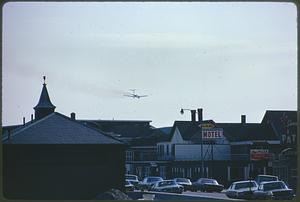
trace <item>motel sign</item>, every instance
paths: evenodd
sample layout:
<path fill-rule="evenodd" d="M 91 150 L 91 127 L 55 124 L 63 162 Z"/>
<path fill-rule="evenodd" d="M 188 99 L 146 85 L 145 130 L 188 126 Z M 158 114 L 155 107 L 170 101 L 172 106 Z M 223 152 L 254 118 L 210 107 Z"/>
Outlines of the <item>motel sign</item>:
<path fill-rule="evenodd" d="M 202 139 L 214 139 L 223 138 L 223 129 L 221 128 L 213 128 L 211 129 L 202 129 Z"/>

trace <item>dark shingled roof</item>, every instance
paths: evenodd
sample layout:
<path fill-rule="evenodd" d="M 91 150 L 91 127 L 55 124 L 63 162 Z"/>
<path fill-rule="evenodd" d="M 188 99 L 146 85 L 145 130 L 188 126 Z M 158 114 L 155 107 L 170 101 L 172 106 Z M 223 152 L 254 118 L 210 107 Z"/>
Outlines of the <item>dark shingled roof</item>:
<path fill-rule="evenodd" d="M 39 120 L 16 129 L 12 131 L 11 138 L 9 139 L 6 137 L 2 140 L 4 144 L 123 144 L 122 142 L 109 136 L 102 133 L 95 129 L 91 128 L 71 119 L 68 117 L 56 112 L 55 112 Z"/>
<path fill-rule="evenodd" d="M 271 124 L 274 128 L 277 135 L 279 136 L 286 133 L 286 129 L 285 128 L 286 124 L 290 124 L 287 122 L 290 121 L 293 123 L 297 123 L 297 111 L 292 111 L 276 110 L 278 111 L 272 110 L 267 110 L 263 118 L 262 123 L 263 124 Z"/>
<path fill-rule="evenodd" d="M 133 146 L 154 146 L 159 142 L 164 142 L 169 140 L 170 136 L 170 134 L 165 133 L 159 128 L 154 128 L 156 129 L 151 129 L 151 134 L 145 137 L 138 137 L 134 138 L 130 141 L 130 145 Z"/>
<path fill-rule="evenodd" d="M 172 129 L 172 127 L 163 127 L 161 128 L 157 128 L 160 130 L 164 133 L 166 134 L 170 134 L 170 133 Z"/>
<path fill-rule="evenodd" d="M 84 124 L 97 129 L 105 133 L 115 137 L 133 146 L 152 146 L 157 144 L 155 143 L 162 141 L 167 141 L 169 133 L 166 133 L 167 130 L 159 128 L 155 128 L 149 124 L 152 121 L 130 120 L 77 120 Z"/>
<path fill-rule="evenodd" d="M 216 127 L 221 128 L 223 128 L 224 134 L 224 135 L 228 140 L 232 142 L 245 141 L 266 140 L 278 140 L 278 139 L 274 131 L 271 126 L 267 125 L 263 125 L 259 123 L 216 123 Z"/>
<path fill-rule="evenodd" d="M 42 90 L 38 104 L 34 107 L 34 109 L 43 108 L 55 108 L 53 109 L 57 108 L 51 103 L 50 99 L 46 86 L 46 85 L 44 82 Z"/>
<path fill-rule="evenodd" d="M 201 123 L 210 123 L 216 126 L 214 128 L 223 128 L 223 134 L 227 139 L 229 141 L 233 142 L 259 140 L 278 140 L 278 139 L 274 131 L 270 125 L 265 125 L 258 123 L 216 123 L 212 120 L 206 120 Z M 199 126 L 200 124 L 199 122 L 183 121 L 175 121 L 170 134 L 168 141 L 170 141 L 177 127 L 182 136 L 183 140 L 189 141 L 190 140 L 194 142 L 198 140 L 200 136 L 201 130 Z"/>
<path fill-rule="evenodd" d="M 211 120 L 205 120 L 200 123 L 201 122 L 183 121 L 175 121 L 172 128 L 170 133 L 169 140 L 167 141 L 171 141 L 172 137 L 172 136 L 174 133 L 176 128 L 178 128 L 183 139 L 184 140 L 188 141 L 189 139 L 190 141 L 193 136 L 199 136 L 199 134 L 201 131 L 200 127 L 198 126 L 202 123 L 210 123 L 214 124 L 215 123 Z"/>
<path fill-rule="evenodd" d="M 77 120 L 80 122 L 86 125 L 97 129 L 102 131 L 106 133 L 111 133 L 116 135 L 120 135 L 120 137 L 124 138 L 128 138 L 145 137 L 149 136 L 152 132 L 151 129 L 153 128 L 149 123 L 152 121 L 145 121 L 125 120 Z"/>

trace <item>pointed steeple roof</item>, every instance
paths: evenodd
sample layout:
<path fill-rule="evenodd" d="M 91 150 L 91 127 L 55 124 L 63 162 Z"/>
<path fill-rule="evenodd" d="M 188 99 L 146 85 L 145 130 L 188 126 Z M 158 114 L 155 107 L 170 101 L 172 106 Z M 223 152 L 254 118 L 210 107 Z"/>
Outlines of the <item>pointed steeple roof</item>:
<path fill-rule="evenodd" d="M 38 104 L 34 107 L 34 109 L 43 108 L 53 109 L 53 111 L 56 107 L 51 103 L 49 95 L 47 89 L 45 81 L 46 77 L 44 75 L 43 77 L 44 81 L 42 90 Z"/>

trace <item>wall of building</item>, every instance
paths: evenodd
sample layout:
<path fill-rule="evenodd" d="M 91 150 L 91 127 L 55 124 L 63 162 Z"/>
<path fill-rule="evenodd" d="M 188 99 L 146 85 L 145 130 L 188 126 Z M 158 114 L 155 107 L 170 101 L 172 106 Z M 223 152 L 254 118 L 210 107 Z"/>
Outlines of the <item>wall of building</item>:
<path fill-rule="evenodd" d="M 203 159 L 206 160 L 230 160 L 231 156 L 230 149 L 230 145 L 203 145 Z M 175 160 L 201 160 L 201 145 L 199 144 L 185 144 L 181 145 L 175 145 Z"/>
<path fill-rule="evenodd" d="M 100 193 L 113 188 L 124 190 L 125 160 L 125 154 L 123 146 L 117 145 L 3 145 L 3 179 L 4 197 L 11 199 L 92 199 Z"/>

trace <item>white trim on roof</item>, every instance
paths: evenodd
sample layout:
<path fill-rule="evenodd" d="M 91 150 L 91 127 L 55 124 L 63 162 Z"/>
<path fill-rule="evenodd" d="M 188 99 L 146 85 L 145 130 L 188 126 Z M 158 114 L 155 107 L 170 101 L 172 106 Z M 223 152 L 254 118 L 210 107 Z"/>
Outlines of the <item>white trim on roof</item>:
<path fill-rule="evenodd" d="M 146 122 L 144 123 L 149 123 L 153 121 L 151 120 L 105 120 L 97 119 L 99 120 L 95 119 L 76 119 L 77 121 L 90 122 L 88 121 L 97 122 L 135 122 L 142 123 Z"/>
<path fill-rule="evenodd" d="M 156 146 L 135 146 L 133 147 L 129 147 L 132 149 L 137 149 L 150 148 L 156 148 Z"/>
<path fill-rule="evenodd" d="M 234 142 L 230 142 L 230 145 L 253 145 L 253 143 L 261 143 L 276 144 L 280 144 L 280 141 L 278 140 L 256 140 L 252 141 L 244 141 Z"/>

